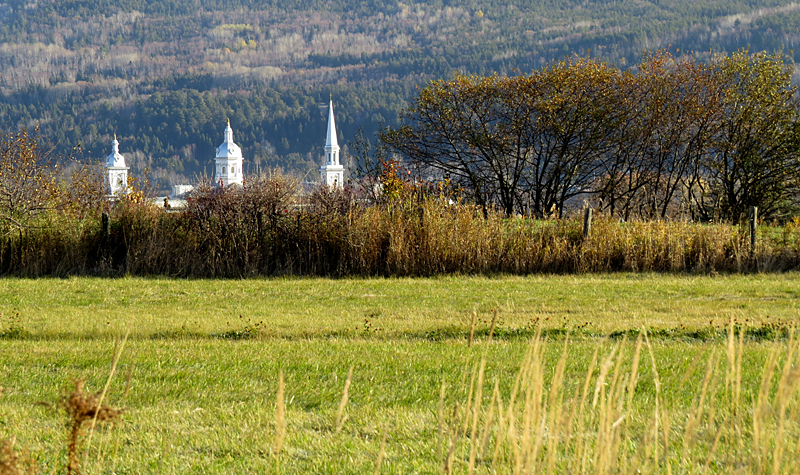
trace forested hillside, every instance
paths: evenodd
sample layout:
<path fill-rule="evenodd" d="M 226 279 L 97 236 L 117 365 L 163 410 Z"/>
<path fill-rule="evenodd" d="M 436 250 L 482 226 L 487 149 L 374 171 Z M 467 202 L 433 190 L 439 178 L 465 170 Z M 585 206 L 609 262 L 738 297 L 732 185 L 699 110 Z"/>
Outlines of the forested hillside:
<path fill-rule="evenodd" d="M 779 0 L 578 1 L 468 0 L 413 2 L 322 0 L 123 0 L 112 4 L 97 0 L 14 0 L 0 4 L 0 118 L 6 130 L 39 125 L 44 138 L 64 155 L 81 146 L 75 156 L 95 162 L 107 154 L 112 133 L 116 132 L 136 176 L 149 169 L 152 183 L 162 189 L 175 182 L 189 181 L 211 163 L 215 147 L 221 140 L 225 117 L 230 117 L 237 141 L 243 146 L 248 169 L 279 166 L 303 176 L 318 167 L 325 130 L 324 104 L 333 96 L 342 144 L 346 145 L 362 127 L 370 135 L 381 123 L 396 124 L 397 113 L 428 79 L 453 77 L 454 72 L 482 74 L 526 72 L 573 53 L 598 57 L 623 68 L 638 61 L 643 50 L 663 48 L 696 52 L 701 58 L 711 51 L 730 51 L 750 45 L 751 50 L 781 50 L 792 56 L 800 35 L 800 4 Z"/>

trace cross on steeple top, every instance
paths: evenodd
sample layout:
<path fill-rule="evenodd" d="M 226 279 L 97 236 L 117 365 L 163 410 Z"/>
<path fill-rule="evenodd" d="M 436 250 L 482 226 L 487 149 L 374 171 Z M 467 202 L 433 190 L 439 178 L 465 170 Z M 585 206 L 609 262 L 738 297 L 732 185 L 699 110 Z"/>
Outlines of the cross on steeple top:
<path fill-rule="evenodd" d="M 336 148 L 338 152 L 338 147 L 339 149 L 334 118 L 332 101 L 329 104 L 329 113 L 327 134 L 325 148 Z"/>
<path fill-rule="evenodd" d="M 231 127 L 229 117 L 227 120 L 227 125 L 225 130 L 224 137 L 225 142 L 232 143 L 233 141 L 233 132 Z"/>

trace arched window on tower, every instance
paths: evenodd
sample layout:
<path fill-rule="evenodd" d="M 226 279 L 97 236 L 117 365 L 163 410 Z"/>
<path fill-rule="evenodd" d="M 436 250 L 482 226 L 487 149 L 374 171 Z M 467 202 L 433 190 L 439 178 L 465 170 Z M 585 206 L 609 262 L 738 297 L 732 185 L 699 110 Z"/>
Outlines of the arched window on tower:
<path fill-rule="evenodd" d="M 222 168 L 222 174 L 224 175 L 226 172 L 226 168 L 224 165 Z"/>

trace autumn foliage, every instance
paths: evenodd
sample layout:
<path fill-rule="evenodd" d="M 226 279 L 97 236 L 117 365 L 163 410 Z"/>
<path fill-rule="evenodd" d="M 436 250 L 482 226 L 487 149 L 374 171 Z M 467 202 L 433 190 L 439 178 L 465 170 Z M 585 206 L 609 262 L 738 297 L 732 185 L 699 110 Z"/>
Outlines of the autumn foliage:
<path fill-rule="evenodd" d="M 664 51 L 647 54 L 640 65 L 625 72 L 594 59 L 575 57 L 525 75 L 502 77 L 457 76 L 452 80 L 433 81 L 401 115 L 403 125 L 385 132 L 381 138 L 431 177 L 447 177 L 462 186 L 469 199 L 484 208 L 497 206 L 509 216 L 518 213 L 539 217 L 560 216 L 586 199 L 599 209 L 624 218 L 661 219 L 680 216 L 700 220 L 735 221 L 745 216 L 750 206 L 758 206 L 764 216 L 786 215 L 795 206 L 800 184 L 800 116 L 791 82 L 792 67 L 778 54 L 740 52 L 703 63 L 690 56 L 675 56 Z"/>
<path fill-rule="evenodd" d="M 680 221 L 647 220 L 622 223 L 606 214 L 597 215 L 589 239 L 583 239 L 581 218 L 547 219 L 506 218 L 502 210 L 490 208 L 484 213 L 480 206 L 461 201 L 447 189 L 416 186 L 405 182 L 398 196 L 388 196 L 380 203 L 367 203 L 351 189 L 337 190 L 322 188 L 306 191 L 292 178 L 273 174 L 242 188 L 201 188 L 192 194 L 186 210 L 169 212 L 149 202 L 123 200 L 108 209 L 110 227 L 105 235 L 100 214 L 66 218 L 63 211 L 55 214 L 51 224 L 1 238 L 0 268 L 5 275 L 164 275 L 184 277 L 234 277 L 297 275 L 332 276 L 423 276 L 447 274 L 509 274 L 629 271 L 662 272 L 737 272 L 797 269 L 800 264 L 800 224 L 794 221 L 776 227 L 764 226 L 756 247 L 752 249 L 746 227 L 726 224 L 703 225 Z"/>
<path fill-rule="evenodd" d="M 800 183 L 798 114 L 787 69 L 779 56 L 741 53 L 706 64 L 660 52 L 650 55 L 634 70 L 624 72 L 592 59 L 575 58 L 523 76 L 462 77 L 430 84 L 406 112 L 406 125 L 384 133 L 385 141 L 372 150 L 363 139 L 355 148 L 363 166 L 346 189 L 314 188 L 277 173 L 249 177 L 243 187 L 197 186 L 183 209 L 164 210 L 148 198 L 140 185 L 115 202 L 106 199 L 101 167 L 77 164 L 55 167 L 25 130 L 0 139 L 0 275 L 164 275 L 188 277 L 236 277 L 284 275 L 352 276 L 357 275 L 411 276 L 444 274 L 631 271 L 730 272 L 797 269 L 800 264 L 800 222 L 791 214 Z M 773 226 L 762 224 L 754 247 L 747 228 L 738 221 L 749 206 L 756 206 Z M 597 210 L 590 237 L 584 237 L 579 209 L 587 203 Z M 411 161 L 399 160 L 389 147 L 403 152 Z"/>

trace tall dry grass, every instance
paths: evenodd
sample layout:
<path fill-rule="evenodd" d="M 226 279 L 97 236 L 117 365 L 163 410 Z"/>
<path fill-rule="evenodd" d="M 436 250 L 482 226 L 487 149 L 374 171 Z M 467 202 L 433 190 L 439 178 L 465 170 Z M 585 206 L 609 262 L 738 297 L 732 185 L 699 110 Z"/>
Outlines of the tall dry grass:
<path fill-rule="evenodd" d="M 438 450 L 443 473 L 542 473 L 603 474 L 630 473 L 799 473 L 798 440 L 800 429 L 797 418 L 800 407 L 800 345 L 793 332 L 787 341 L 774 341 L 764 366 L 760 385 L 752 396 L 744 396 L 742 386 L 743 332 L 736 332 L 731 322 L 724 354 L 712 351 L 705 362 L 700 362 L 702 378 L 688 408 L 675 403 L 667 393 L 685 391 L 682 387 L 662 387 L 653 348 L 645 332 L 634 341 L 603 341 L 597 345 L 582 381 L 565 378 L 567 365 L 572 365 L 567 338 L 556 362 L 544 357 L 551 343 L 539 333 L 532 339 L 508 396 L 501 395 L 498 380 L 487 384 L 486 355 L 472 369 L 470 381 L 445 392 L 443 383 L 438 412 L 438 447 L 450 447 L 446 453 Z M 451 410 L 443 406 L 448 399 Z"/>
<path fill-rule="evenodd" d="M 723 272 L 784 271 L 800 267 L 800 226 L 793 221 L 782 227 L 764 227 L 756 249 L 750 249 L 746 226 L 658 221 L 621 223 L 609 217 L 596 216 L 590 237 L 584 240 L 580 218 L 554 220 L 506 219 L 501 212 L 484 212 L 469 204 L 452 204 L 436 197 L 417 197 L 373 205 L 362 204 L 351 192 L 320 189 L 301 195 L 297 182 L 287 177 L 266 177 L 240 189 L 201 188 L 195 192 L 185 211 L 169 213 L 145 202 L 123 201 L 110 210 L 111 224 L 109 236 L 104 237 L 99 216 L 76 217 L 53 216 L 52 225 L 0 238 L 0 274 L 30 276 L 84 274 L 107 275 L 125 274 L 206 277 L 242 277 L 260 275 L 309 275 L 340 276 L 361 275 L 426 276 L 442 274 L 508 273 L 512 274 L 635 271 L 658 272 Z"/>

